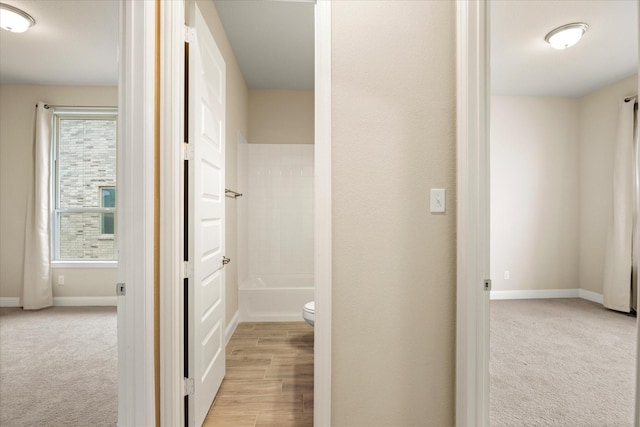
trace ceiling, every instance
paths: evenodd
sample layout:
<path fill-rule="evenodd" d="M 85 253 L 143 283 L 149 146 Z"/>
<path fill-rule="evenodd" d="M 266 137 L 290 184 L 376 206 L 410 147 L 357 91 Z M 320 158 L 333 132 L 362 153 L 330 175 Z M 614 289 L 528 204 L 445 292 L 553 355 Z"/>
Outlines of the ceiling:
<path fill-rule="evenodd" d="M 582 1 L 564 0 L 547 1 L 535 0 L 499 0 L 491 2 L 491 63 L 492 93 L 500 95 L 523 95 L 579 97 L 636 73 L 638 61 L 638 2 L 631 0 L 586 0 Z M 544 40 L 545 35 L 556 27 L 573 22 L 587 22 L 590 27 L 581 41 L 573 47 L 566 50 L 554 50 Z"/>
<path fill-rule="evenodd" d="M 37 23 L 24 33 L 13 33 L 0 29 L 0 84 L 50 84 L 73 85 L 117 85 L 118 75 L 117 63 L 119 14 L 117 0 L 0 0 L 6 4 L 17 7 L 30 14 Z"/>
<path fill-rule="evenodd" d="M 492 93 L 506 95 L 580 96 L 635 73 L 637 69 L 638 12 L 635 0 L 495 0 L 491 2 L 492 54 Z M 24 10 L 35 18 L 37 24 L 25 33 L 19 34 L 0 31 L 0 84 L 31 84 L 104 85 L 117 83 L 118 0 L 0 0 Z M 270 1 L 266 0 L 214 0 L 248 86 L 257 89 L 312 89 L 314 80 L 313 1 L 301 0 Z M 566 51 L 554 50 L 544 42 L 544 36 L 555 27 L 575 21 L 585 21 L 591 26 L 582 41 Z"/>
<path fill-rule="evenodd" d="M 252 89 L 314 89 L 314 1 L 296 1 L 233 0 L 216 0 L 215 5 L 248 87 Z"/>

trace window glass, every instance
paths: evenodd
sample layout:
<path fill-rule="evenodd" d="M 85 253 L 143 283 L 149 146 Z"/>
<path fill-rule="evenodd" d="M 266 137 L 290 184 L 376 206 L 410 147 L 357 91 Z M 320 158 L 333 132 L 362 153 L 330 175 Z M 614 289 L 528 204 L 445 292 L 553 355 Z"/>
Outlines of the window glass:
<path fill-rule="evenodd" d="M 116 147 L 117 125 L 115 111 L 74 109 L 73 111 L 54 111 L 55 180 L 54 201 L 54 260 L 115 260 L 115 251 L 116 225 L 115 221 L 116 207 Z"/>
<path fill-rule="evenodd" d="M 116 208 L 116 192 L 115 188 L 100 188 L 101 196 L 101 207 L 106 208 Z M 113 235 L 115 230 L 114 223 L 114 213 L 102 213 L 101 224 L 101 233 Z"/>

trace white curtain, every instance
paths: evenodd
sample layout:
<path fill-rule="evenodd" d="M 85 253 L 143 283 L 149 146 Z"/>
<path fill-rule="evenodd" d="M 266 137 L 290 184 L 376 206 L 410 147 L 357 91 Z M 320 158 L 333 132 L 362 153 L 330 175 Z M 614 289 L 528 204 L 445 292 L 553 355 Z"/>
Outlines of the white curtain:
<path fill-rule="evenodd" d="M 53 299 L 51 282 L 50 231 L 51 226 L 50 211 L 50 194 L 52 121 L 53 113 L 52 109 L 45 108 L 45 103 L 39 102 L 36 109 L 36 122 L 34 148 L 34 178 L 29 191 L 26 218 L 25 247 L 23 273 L 23 289 L 22 304 L 24 309 L 39 309 L 53 305 Z"/>
<path fill-rule="evenodd" d="M 633 249 L 634 243 L 635 215 L 637 199 L 637 175 L 636 171 L 637 163 L 636 159 L 637 135 L 635 131 L 637 121 L 634 109 L 634 100 L 627 102 L 621 100 L 619 111 L 618 131 L 615 146 L 613 186 L 613 204 L 606 249 L 603 293 L 604 297 L 604 306 L 617 311 L 630 312 L 631 305 L 633 260 L 634 256 Z"/>

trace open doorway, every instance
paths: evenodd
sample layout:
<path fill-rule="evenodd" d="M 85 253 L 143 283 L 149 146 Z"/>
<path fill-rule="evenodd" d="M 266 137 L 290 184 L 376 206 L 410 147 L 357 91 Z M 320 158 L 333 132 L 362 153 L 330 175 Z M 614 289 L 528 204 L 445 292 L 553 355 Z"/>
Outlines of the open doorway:
<path fill-rule="evenodd" d="M 491 102 L 491 266 L 493 287 L 491 293 L 491 425 L 512 425 L 517 420 L 534 420 L 551 424 L 601 424 L 630 425 L 633 421 L 635 392 L 633 379 L 636 365 L 636 319 L 603 307 L 607 238 L 614 189 L 614 161 L 619 109 L 627 97 L 637 96 L 638 11 L 636 2 L 614 1 L 606 2 L 491 2 L 492 87 Z M 567 50 L 554 50 L 544 41 L 545 35 L 558 26 L 581 21 L 589 25 L 582 41 Z"/>
<path fill-rule="evenodd" d="M 313 221 L 314 109 L 314 4 L 310 2 L 220 2 L 213 2 L 223 28 L 216 28 L 215 21 L 205 15 L 219 45 L 224 45 L 227 38 L 230 49 L 221 48 L 226 55 L 228 87 L 236 94 L 228 93 L 226 188 L 230 191 L 226 199 L 228 256 L 232 261 L 227 266 L 227 366 L 225 379 L 209 414 L 211 420 L 223 420 L 239 411 L 258 420 L 278 423 L 285 419 L 261 410 L 265 406 L 255 400 L 258 395 L 269 399 L 302 424 L 312 424 L 313 415 L 313 329 L 302 320 L 304 304 L 313 300 L 314 264 Z M 235 106 L 244 102 L 244 110 Z"/>
<path fill-rule="evenodd" d="M 33 17 L 35 24 L 24 33 L 3 32 L 0 38 L 1 178 L 0 196 L 2 208 L 0 272 L 0 294 L 2 342 L 11 352 L 3 351 L 0 360 L 2 375 L 1 424 L 19 424 L 114 425 L 117 421 L 117 344 L 116 327 L 117 237 L 116 206 L 117 182 L 115 169 L 118 95 L 118 55 L 119 1 L 99 1 L 3 2 L 23 10 Z M 51 221 L 50 234 L 46 240 L 51 256 L 45 262 L 52 267 L 49 274 L 51 308 L 28 312 L 20 309 L 23 304 L 24 255 L 28 188 L 34 181 L 33 147 L 37 106 L 40 101 L 51 114 L 51 132 L 54 144 L 47 181 L 52 187 L 46 221 Z M 24 367 L 18 376 L 10 358 L 15 356 Z M 10 403 L 9 395 L 14 396 L 20 404 Z M 88 406 L 87 395 L 95 403 Z M 26 325 L 21 321 L 31 316 Z"/>
<path fill-rule="evenodd" d="M 225 256 L 231 260 L 225 267 L 226 280 L 225 293 L 225 340 L 230 340 L 237 328 L 241 330 L 243 319 L 239 309 L 238 298 L 239 289 L 238 284 L 238 271 L 242 258 L 246 258 L 246 254 L 240 254 L 238 249 L 237 222 L 237 213 L 240 203 L 247 199 L 251 191 L 246 192 L 238 187 L 237 156 L 239 135 L 251 137 L 251 133 L 248 127 L 248 118 L 251 108 L 246 106 L 250 104 L 250 90 L 245 82 L 246 78 L 236 61 L 237 54 L 227 40 L 228 36 L 225 32 L 225 28 L 221 24 L 220 19 L 214 3 L 204 2 L 197 2 L 204 18 L 224 58 L 226 65 L 227 82 L 226 87 L 226 143 L 225 188 L 229 190 L 229 195 L 238 194 L 244 194 L 238 197 L 226 197 L 227 228 L 225 233 L 226 245 Z M 285 4 L 274 2 L 234 2 L 233 5 L 260 7 L 270 9 L 282 6 L 297 7 L 295 3 Z M 313 21 L 314 3 L 305 2 L 304 6 L 309 13 L 311 25 L 309 29 L 311 36 L 311 43 L 307 53 L 313 60 Z M 313 141 L 313 95 L 305 98 L 304 109 L 309 112 L 310 132 Z M 266 92 L 285 92 L 289 100 L 304 90 L 267 89 Z M 308 328 L 302 321 L 302 309 L 303 303 L 289 315 Z M 286 107 L 291 114 L 299 113 L 302 108 L 296 107 L 291 108 L 290 103 Z M 305 390 L 313 392 L 313 383 L 307 384 Z M 310 233 L 313 234 L 313 222 L 309 222 Z M 313 377 L 313 360 L 310 364 L 311 378 Z M 263 25 L 271 23 L 262 16 Z M 277 323 L 278 319 L 271 316 L 271 320 Z M 279 141 L 285 143 L 295 142 L 301 141 Z M 314 416 L 309 412 L 309 421 Z M 311 70 L 313 73 L 313 62 L 311 62 Z M 298 37 L 289 37 L 294 41 Z M 309 379 L 309 372 L 304 376 Z M 260 10 L 257 16 L 260 20 Z M 253 117 L 261 116 L 255 113 Z M 269 13 L 262 10 L 262 14 Z M 291 124 L 287 127 L 291 131 Z M 231 2 L 222 2 L 226 5 Z M 272 99 L 271 106 L 275 105 Z M 272 145 L 267 143 L 262 146 Z M 313 82 L 313 74 L 310 80 Z"/>

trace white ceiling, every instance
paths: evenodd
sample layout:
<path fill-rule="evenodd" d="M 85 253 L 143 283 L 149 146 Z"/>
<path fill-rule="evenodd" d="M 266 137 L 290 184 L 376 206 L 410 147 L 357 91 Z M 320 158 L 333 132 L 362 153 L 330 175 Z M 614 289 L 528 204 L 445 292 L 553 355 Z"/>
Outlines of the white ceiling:
<path fill-rule="evenodd" d="M 638 56 L 638 2 L 633 0 L 555 0 L 551 1 L 537 0 L 500 0 L 491 2 L 491 59 L 492 93 L 502 95 L 568 96 L 573 97 L 582 96 L 637 72 Z M 566 50 L 554 50 L 544 40 L 545 35 L 555 28 L 571 22 L 587 22 L 590 27 L 581 41 L 573 47 Z"/>
<path fill-rule="evenodd" d="M 635 73 L 637 69 L 638 17 L 637 2 L 632 0 L 493 0 L 492 5 L 492 92 L 496 94 L 525 95 L 580 96 Z M 0 0 L 24 10 L 35 18 L 37 24 L 25 33 L 19 34 L 0 31 L 0 84 L 117 84 L 118 0 Z M 249 88 L 280 89 L 313 89 L 313 2 L 304 0 L 282 1 L 252 0 L 215 0 L 216 6 Z M 581 43 L 565 51 L 554 50 L 544 42 L 544 35 L 557 26 L 576 21 L 585 21 L 591 26 Z"/>
<path fill-rule="evenodd" d="M 119 15 L 118 0 L 0 0 L 4 3 L 17 7 L 30 14 L 37 23 L 24 33 L 11 33 L 0 29 L 0 84 L 51 84 L 74 85 L 110 85 L 117 84 L 118 78 L 117 60 Z"/>
<path fill-rule="evenodd" d="M 241 69 L 248 87 L 252 89 L 314 89 L 314 2 L 310 1 L 216 0 L 215 4 L 229 40 Z"/>

